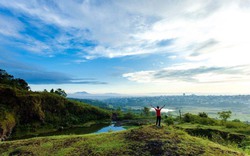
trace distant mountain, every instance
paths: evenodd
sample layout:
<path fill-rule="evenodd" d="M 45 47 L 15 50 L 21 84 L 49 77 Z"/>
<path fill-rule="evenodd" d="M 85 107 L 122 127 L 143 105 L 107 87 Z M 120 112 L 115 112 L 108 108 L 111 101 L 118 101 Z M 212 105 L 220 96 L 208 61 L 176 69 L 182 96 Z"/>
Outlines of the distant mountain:
<path fill-rule="evenodd" d="M 95 94 L 89 93 L 85 91 L 80 92 L 70 93 L 66 96 L 69 98 L 85 99 L 91 99 L 100 100 L 112 98 L 122 97 L 126 97 L 127 95 L 120 94 L 114 93 L 109 93 L 99 94 Z"/>

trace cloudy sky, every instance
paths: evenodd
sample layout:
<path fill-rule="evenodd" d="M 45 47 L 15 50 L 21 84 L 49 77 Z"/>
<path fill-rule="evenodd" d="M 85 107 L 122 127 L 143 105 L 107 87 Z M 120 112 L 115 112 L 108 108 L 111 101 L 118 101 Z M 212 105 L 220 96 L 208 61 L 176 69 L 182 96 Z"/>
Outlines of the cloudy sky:
<path fill-rule="evenodd" d="M 132 0 L 63 0 L 57 1 L 51 0 L 45 1 L 37 0 L 0 0 L 0 68 L 17 77 L 25 79 L 30 85 L 32 90 L 41 90 L 55 88 L 62 88 L 68 93 L 83 91 L 95 93 L 151 94 L 149 93 L 172 94 L 188 93 L 217 94 L 250 94 L 250 0 L 142 0 L 138 1 Z"/>

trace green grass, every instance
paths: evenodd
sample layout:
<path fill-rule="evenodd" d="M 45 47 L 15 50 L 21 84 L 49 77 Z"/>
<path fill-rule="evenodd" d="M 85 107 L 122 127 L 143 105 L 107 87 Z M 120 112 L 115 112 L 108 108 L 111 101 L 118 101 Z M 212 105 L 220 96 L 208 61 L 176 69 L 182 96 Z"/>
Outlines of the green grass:
<path fill-rule="evenodd" d="M 40 156 L 53 155 L 98 155 L 102 156 L 109 155 L 216 155 L 235 156 L 244 154 L 239 151 L 215 143 L 205 139 L 190 136 L 185 132 L 172 127 L 165 126 L 160 128 L 150 125 L 148 126 L 143 126 L 119 132 L 112 132 L 99 134 L 77 135 L 58 136 L 42 137 L 22 140 L 1 142 L 0 145 L 0 153 L 7 156 L 12 154 L 21 155 L 36 155 Z"/>
<path fill-rule="evenodd" d="M 228 128 L 227 125 L 229 123 L 234 123 L 232 122 L 227 122 L 227 124 L 225 125 L 218 126 L 204 125 L 198 124 L 184 123 L 176 125 L 177 128 L 184 130 L 188 132 L 192 135 L 197 136 L 204 139 L 208 139 L 214 142 L 227 146 L 227 147 L 236 149 L 244 152 L 248 154 L 250 154 L 250 141 L 249 128 L 250 126 L 246 124 L 240 123 L 239 124 L 238 128 L 234 127 L 232 128 Z M 206 133 L 209 132 L 211 133 Z"/>

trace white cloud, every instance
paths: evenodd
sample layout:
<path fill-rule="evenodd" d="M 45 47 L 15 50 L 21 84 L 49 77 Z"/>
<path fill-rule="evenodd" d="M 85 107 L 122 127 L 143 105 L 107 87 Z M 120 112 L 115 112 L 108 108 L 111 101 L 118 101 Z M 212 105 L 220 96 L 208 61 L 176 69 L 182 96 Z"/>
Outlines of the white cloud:
<path fill-rule="evenodd" d="M 55 41 L 49 40 L 44 44 L 51 46 L 44 49 L 51 49 L 51 52 L 57 53 L 73 46 L 82 50 L 82 56 L 92 59 L 99 57 L 121 57 L 131 55 L 137 55 L 153 53 L 165 53 L 174 52 L 176 56 L 180 56 L 188 61 L 196 61 L 205 60 L 212 63 L 221 63 L 216 60 L 216 55 L 228 56 L 228 52 L 233 59 L 236 53 L 240 52 L 242 57 L 250 49 L 248 37 L 250 34 L 250 23 L 248 19 L 250 18 L 250 12 L 248 3 L 239 0 L 219 1 L 167 1 L 163 0 L 153 1 L 148 0 L 140 1 L 111 1 L 107 2 L 93 1 L 52 1 L 48 2 L 34 1 L 15 1 L 1 0 L 0 5 L 10 9 L 19 16 L 25 15 L 35 19 L 40 19 L 44 24 L 55 25 L 64 32 L 69 32 L 54 36 Z M 94 41 L 98 44 L 94 49 L 81 47 L 80 45 L 71 45 L 70 41 L 82 42 L 87 39 Z M 160 47 L 154 43 L 168 39 L 174 39 L 173 43 Z M 210 40 L 218 43 L 199 50 L 199 46 Z M 190 55 L 195 52 L 200 55 Z"/>
<path fill-rule="evenodd" d="M 14 18 L 6 16 L 0 15 L 0 34 L 4 35 L 5 36 L 19 38 L 22 36 L 19 34 L 19 30 L 20 31 L 24 29 L 22 23 L 17 20 Z"/>
<path fill-rule="evenodd" d="M 20 43 L 19 46 L 23 47 L 30 51 L 40 54 L 43 53 L 50 56 L 58 53 L 62 53 L 69 48 L 75 48 L 79 50 L 78 55 L 80 57 L 78 61 L 83 59 L 94 59 L 100 57 L 106 57 L 110 58 L 127 56 L 160 53 L 171 53 L 169 58 L 173 60 L 183 59 L 182 61 L 196 64 L 202 62 L 202 65 L 211 66 L 228 67 L 249 64 L 250 37 L 250 8 L 249 1 L 234 0 L 222 1 L 217 1 L 213 0 L 207 1 L 167 1 L 163 0 L 153 1 L 149 0 L 139 1 L 111 1 L 107 2 L 103 1 L 68 1 L 68 0 L 44 2 L 35 0 L 29 1 L 15 1 L 1 0 L 0 6 L 10 9 L 17 17 L 27 16 L 32 21 L 40 20 L 39 24 L 47 26 L 52 25 L 58 28 L 59 33 L 50 38 L 45 41 L 42 41 L 32 36 L 23 36 L 23 40 L 30 44 Z M 22 36 L 21 31 L 24 28 L 23 23 L 16 18 L 6 20 L 6 17 L 0 15 L 0 33 L 5 35 Z M 90 47 L 86 47 L 81 44 L 88 40 L 95 42 L 96 46 Z M 161 46 L 158 43 L 162 41 L 167 41 L 171 39 L 171 42 Z M 145 75 L 149 72 L 138 72 L 136 76 Z M 151 81 L 150 76 L 142 81 Z M 137 79 L 132 76 L 126 76 L 132 79 Z M 48 33 L 43 31 L 41 26 L 41 33 Z"/>
<path fill-rule="evenodd" d="M 140 83 L 154 83 L 165 84 L 174 83 L 172 84 L 181 83 L 197 84 L 202 83 L 220 83 L 243 82 L 249 82 L 250 80 L 250 66 L 248 65 L 244 66 L 222 67 L 214 67 L 202 66 L 191 64 L 180 64 L 182 65 L 175 66 L 153 71 L 142 71 L 130 73 L 127 73 L 123 74 L 123 77 L 128 79 L 128 80 Z"/>

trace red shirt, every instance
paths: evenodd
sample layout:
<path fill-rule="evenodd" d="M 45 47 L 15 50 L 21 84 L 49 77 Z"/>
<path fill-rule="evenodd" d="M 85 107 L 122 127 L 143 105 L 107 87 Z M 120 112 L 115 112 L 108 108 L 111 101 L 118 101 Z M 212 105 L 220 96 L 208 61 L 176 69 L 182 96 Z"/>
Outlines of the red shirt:
<path fill-rule="evenodd" d="M 156 108 L 155 107 L 156 113 L 157 116 L 161 116 L 161 112 L 160 114 L 161 109 Z"/>

